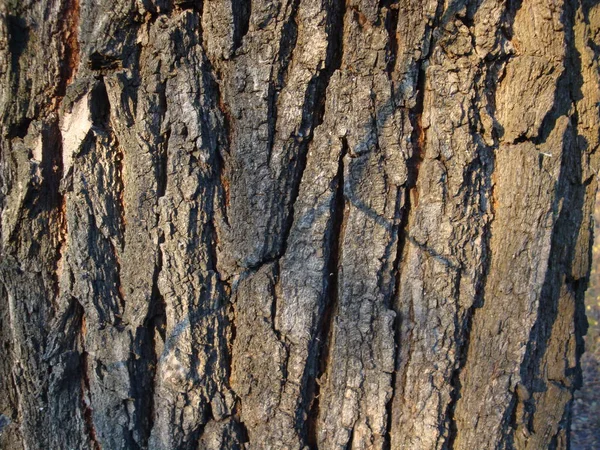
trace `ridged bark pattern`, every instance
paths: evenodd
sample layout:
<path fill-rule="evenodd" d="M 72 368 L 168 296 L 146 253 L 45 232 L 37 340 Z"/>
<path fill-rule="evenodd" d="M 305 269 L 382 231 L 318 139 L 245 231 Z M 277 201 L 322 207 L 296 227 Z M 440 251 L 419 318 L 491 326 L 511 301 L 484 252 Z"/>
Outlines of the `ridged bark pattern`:
<path fill-rule="evenodd" d="M 579 363 L 586 326 L 583 297 L 589 275 L 592 210 L 597 183 L 599 132 L 600 3 L 596 0 L 6 0 L 0 4 L 0 430 L 3 449 L 354 449 L 568 449 L 572 396 L 580 381 Z"/>

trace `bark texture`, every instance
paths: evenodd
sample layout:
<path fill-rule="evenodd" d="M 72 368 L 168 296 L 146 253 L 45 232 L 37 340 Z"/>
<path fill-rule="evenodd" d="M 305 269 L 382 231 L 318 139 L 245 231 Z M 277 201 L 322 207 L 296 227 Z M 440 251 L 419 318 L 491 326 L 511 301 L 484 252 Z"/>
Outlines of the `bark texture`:
<path fill-rule="evenodd" d="M 583 299 L 589 273 L 593 199 L 598 184 L 600 3 L 594 0 L 7 0 L 0 4 L 0 345 L 0 441 L 6 449 L 509 449 L 568 449 L 572 396 L 580 381 L 579 359 L 586 327 Z"/>

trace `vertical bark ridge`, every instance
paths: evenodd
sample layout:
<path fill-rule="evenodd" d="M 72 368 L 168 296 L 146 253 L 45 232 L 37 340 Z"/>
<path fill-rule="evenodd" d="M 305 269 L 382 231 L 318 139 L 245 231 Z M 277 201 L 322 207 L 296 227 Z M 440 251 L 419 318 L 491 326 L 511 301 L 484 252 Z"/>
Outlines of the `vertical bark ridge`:
<path fill-rule="evenodd" d="M 475 395 L 494 397 L 499 409 L 485 419 L 492 433 L 488 440 L 508 439 L 507 444 L 524 449 L 528 438 L 526 428 L 520 428 L 512 442 L 513 430 L 523 416 L 523 407 L 518 406 L 523 400 L 529 398 L 529 377 L 517 369 L 527 358 L 527 350 L 512 343 L 519 339 L 514 333 L 522 333 L 530 338 L 530 333 L 541 314 L 540 308 L 545 295 L 542 281 L 551 266 L 546 266 L 546 262 L 554 261 L 550 232 L 531 232 L 526 228 L 511 237 L 511 246 L 516 245 L 530 232 L 529 243 L 525 245 L 530 255 L 539 254 L 544 262 L 535 270 L 524 271 L 521 276 L 529 280 L 530 292 L 527 296 L 516 291 L 510 301 L 511 306 L 527 312 L 518 327 L 507 321 L 493 326 L 495 311 L 504 302 L 503 297 L 508 291 L 505 282 L 498 280 L 499 274 L 505 270 L 504 279 L 512 278 L 511 269 L 500 266 L 498 235 L 503 233 L 494 224 L 504 222 L 510 217 L 506 183 L 515 175 L 507 159 L 507 151 L 531 161 L 538 160 L 537 177 L 547 178 L 552 188 L 542 194 L 542 201 L 530 210 L 547 223 L 550 230 L 557 226 L 557 204 L 550 200 L 552 195 L 561 196 L 561 161 L 564 145 L 570 140 L 568 126 L 568 108 L 563 94 L 543 95 L 543 88 L 534 83 L 529 89 L 538 89 L 540 101 L 534 114 L 528 105 L 522 105 L 530 114 L 523 117 L 531 127 L 512 121 L 507 111 L 508 95 L 515 96 L 514 86 L 520 83 L 519 79 L 533 61 L 531 54 L 541 57 L 538 67 L 553 65 L 560 57 L 551 60 L 553 53 L 562 54 L 564 43 L 568 41 L 567 34 L 549 32 L 550 39 L 556 39 L 556 46 L 547 44 L 542 52 L 539 43 L 529 39 L 524 32 L 532 14 L 539 14 L 545 7 L 535 3 L 522 5 L 516 12 L 512 27 L 511 38 L 518 47 L 506 66 L 505 73 L 496 93 L 496 107 L 500 144 L 496 157 L 496 169 L 497 177 L 495 215 L 491 244 L 492 261 L 486 285 L 486 294 L 495 296 L 494 304 L 486 302 L 474 317 L 472 331 L 472 341 L 461 381 L 463 385 L 463 396 L 456 405 L 458 431 L 454 448 L 466 448 L 474 438 L 469 430 L 464 411 L 477 388 L 477 377 L 495 378 L 496 384 Z M 474 361 L 493 350 L 495 344 L 482 344 L 482 333 L 492 333 L 497 326 L 499 333 L 509 336 L 502 350 L 503 354 L 510 354 L 515 363 L 499 360 L 489 367 L 474 366 Z M 561 86 L 565 71 L 560 65 L 548 78 L 549 85 Z M 516 249 L 507 250 L 513 252 L 513 268 L 528 265 L 526 256 Z M 564 14 L 562 10 L 553 15 L 540 30 L 548 30 Z M 478 418 L 490 413 L 471 411 L 470 415 Z M 548 117 L 554 117 L 555 126 L 548 121 Z M 510 393 L 499 393 L 505 386 Z M 481 331 L 488 326 L 490 331 Z M 550 125 L 552 130 L 545 129 Z M 515 217 L 509 220 L 520 220 Z"/>
<path fill-rule="evenodd" d="M 453 449 L 458 431 L 455 415 L 456 405 L 461 396 L 461 375 L 466 363 L 471 342 L 471 331 L 474 317 L 484 305 L 487 279 L 490 269 L 492 250 L 490 246 L 492 226 L 495 216 L 497 200 L 494 190 L 495 182 L 495 154 L 499 151 L 500 143 L 498 135 L 495 105 L 496 86 L 502 72 L 512 55 L 504 51 L 500 51 L 494 59 L 481 61 L 478 65 L 478 77 L 474 87 L 476 94 L 473 100 L 474 123 L 471 127 L 474 134 L 479 136 L 478 147 L 479 156 L 468 169 L 473 172 L 482 171 L 484 179 L 481 187 L 487 194 L 484 201 L 488 204 L 488 216 L 482 226 L 482 267 L 476 282 L 474 300 L 471 306 L 467 308 L 464 316 L 463 323 L 459 323 L 457 316 L 455 338 L 457 345 L 457 353 L 456 364 L 449 383 L 452 387 L 451 400 L 447 406 L 445 423 L 448 430 L 448 435 L 445 441 L 445 448 Z M 504 10 L 503 15 L 502 33 L 512 34 L 512 24 L 521 2 L 516 5 L 509 4 Z M 498 36 L 494 45 L 497 47 L 502 40 L 502 36 Z M 492 129 L 485 129 L 490 126 L 484 120 L 492 120 Z M 483 91 L 480 87 L 481 80 L 485 80 Z"/>
<path fill-rule="evenodd" d="M 297 42 L 297 15 L 299 4 L 299 0 L 292 0 L 286 3 L 285 8 L 291 11 L 284 15 L 285 21 L 282 25 L 278 51 L 274 59 L 271 63 L 271 70 L 269 78 L 269 85 L 267 105 L 268 136 L 267 147 L 268 145 L 267 164 L 271 165 L 271 157 L 275 143 L 276 133 L 276 126 L 278 119 L 277 107 L 279 95 L 284 84 L 289 65 L 292 61 L 293 52 Z"/>
<path fill-rule="evenodd" d="M 294 167 L 297 174 L 293 177 L 289 187 L 290 191 L 290 201 L 284 228 L 281 247 L 278 258 L 285 255 L 288 240 L 294 221 L 294 206 L 297 201 L 307 162 L 307 153 L 314 136 L 314 129 L 322 124 L 325 110 L 327 91 L 332 74 L 340 68 L 343 52 L 342 46 L 343 26 L 343 20 L 345 13 L 344 4 L 342 0 L 337 0 L 327 18 L 328 22 L 326 26 L 327 40 L 327 50 L 324 62 L 324 67 L 318 71 L 318 74 L 309 81 L 302 107 L 302 121 L 299 126 L 298 144 L 291 144 L 299 146 Z M 290 23 L 296 18 L 299 1 L 294 0 L 292 14 L 290 18 Z M 297 40 L 295 36 L 291 49 L 287 52 L 290 59 Z M 283 79 L 283 72 L 278 76 Z"/>
<path fill-rule="evenodd" d="M 81 355 L 81 368 L 82 372 L 81 385 L 81 392 L 83 415 L 85 421 L 85 425 L 90 444 L 94 450 L 100 450 L 101 448 L 100 444 L 97 439 L 97 435 L 93 418 L 93 409 L 91 403 L 91 396 L 89 372 L 90 372 L 89 361 L 89 355 L 85 349 L 85 344 L 87 329 L 84 308 L 80 305 L 79 305 L 81 317 L 80 322 L 80 337 L 82 350 Z"/>
<path fill-rule="evenodd" d="M 509 432 L 511 439 L 521 446 L 531 448 L 547 445 L 557 445 L 557 437 L 568 426 L 562 418 L 572 399 L 572 392 L 580 383 L 579 346 L 576 328 L 578 304 L 582 304 L 587 282 L 587 260 L 577 255 L 579 245 L 578 235 L 585 233 L 586 221 L 584 217 L 586 192 L 591 179 L 585 179 L 581 162 L 586 151 L 589 151 L 588 143 L 580 138 L 578 103 L 583 97 L 584 80 L 582 75 L 581 54 L 577 46 L 575 25 L 578 8 L 573 5 L 566 5 L 562 18 L 565 28 L 565 38 L 568 57 L 562 77 L 557 80 L 557 86 L 564 85 L 569 95 L 560 103 L 556 98 L 554 105 L 543 121 L 540 136 L 533 138 L 534 142 L 543 143 L 551 133 L 544 128 L 554 128 L 559 116 L 570 115 L 570 125 L 566 132 L 561 163 L 561 171 L 557 184 L 558 198 L 562 201 L 552 235 L 550 255 L 556 255 L 548 268 L 540 296 L 539 312 L 532 327 L 521 369 L 524 386 L 517 390 L 517 399 Z M 554 419 L 550 426 L 542 420 L 541 416 L 550 416 Z M 574 334 L 573 340 L 564 338 L 566 333 Z M 578 242 L 577 246 L 569 246 L 568 242 Z M 553 361 L 565 361 L 561 365 Z"/>
<path fill-rule="evenodd" d="M 452 399 L 447 408 L 447 420 L 449 433 L 446 442 L 446 447 L 453 450 L 458 431 L 455 415 L 456 405 L 461 396 L 461 375 L 467 360 L 471 338 L 471 330 L 474 317 L 483 306 L 485 299 L 485 290 L 490 267 L 492 251 L 490 246 L 492 225 L 494 220 L 497 200 L 494 190 L 495 182 L 495 153 L 499 150 L 500 144 L 498 134 L 495 106 L 496 87 L 503 74 L 506 64 L 513 56 L 510 51 L 502 50 L 494 59 L 482 61 L 479 65 L 479 80 L 485 80 L 484 91 L 479 88 L 479 83 L 475 84 L 477 95 L 473 102 L 477 123 L 473 131 L 477 133 L 484 129 L 484 133 L 479 143 L 482 156 L 478 160 L 478 164 L 486 175 L 485 189 L 488 193 L 489 211 L 490 216 L 483 225 L 483 240 L 482 269 L 476 286 L 475 301 L 466 311 L 463 329 L 464 336 L 456 336 L 459 351 L 457 359 L 457 365 L 451 377 Z M 504 36 L 512 39 L 514 18 L 521 6 L 522 1 L 508 2 L 502 14 L 503 20 L 494 45 L 499 46 Z M 482 111 L 478 111 L 476 102 L 477 98 L 484 101 Z M 490 131 L 484 122 L 487 118 L 491 119 L 493 125 Z"/>
<path fill-rule="evenodd" d="M 317 370 L 313 377 L 307 384 L 308 392 L 311 392 L 312 398 L 308 403 L 310 408 L 307 422 L 305 426 L 307 445 L 315 449 L 318 445 L 318 424 L 320 409 L 320 384 L 326 375 L 330 356 L 331 334 L 333 330 L 332 323 L 336 315 L 339 302 L 339 275 L 342 245 L 345 232 L 345 223 L 347 219 L 346 203 L 344 191 L 344 159 L 348 152 L 348 145 L 345 139 L 342 139 L 342 149 L 340 153 L 337 173 L 335 179 L 335 196 L 333 210 L 331 214 L 330 243 L 331 248 L 326 268 L 327 302 L 321 315 L 321 321 L 317 329 L 316 345 L 317 349 Z"/>

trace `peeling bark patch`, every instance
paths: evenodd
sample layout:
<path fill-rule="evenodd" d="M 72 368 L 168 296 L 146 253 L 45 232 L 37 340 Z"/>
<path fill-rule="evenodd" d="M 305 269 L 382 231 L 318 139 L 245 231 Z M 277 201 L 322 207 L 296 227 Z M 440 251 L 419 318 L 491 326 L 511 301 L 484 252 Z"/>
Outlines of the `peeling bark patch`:
<path fill-rule="evenodd" d="M 89 104 L 89 97 L 86 95 L 77 101 L 72 107 L 70 113 L 65 114 L 61 122 L 62 144 L 62 152 L 63 174 L 67 174 L 72 165 L 74 156 L 78 153 L 93 123 L 91 119 Z"/>

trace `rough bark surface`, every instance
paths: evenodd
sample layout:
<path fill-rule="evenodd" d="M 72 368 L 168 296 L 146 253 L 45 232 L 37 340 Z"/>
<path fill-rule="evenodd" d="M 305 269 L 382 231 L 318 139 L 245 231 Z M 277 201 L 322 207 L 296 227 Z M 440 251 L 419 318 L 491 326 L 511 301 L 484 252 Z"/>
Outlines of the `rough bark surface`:
<path fill-rule="evenodd" d="M 589 273 L 593 202 L 597 184 L 599 132 L 600 1 L 588 0 L 7 0 L 0 3 L 0 386 L 0 443 L 5 449 L 529 449 L 568 449 L 572 396 L 580 381 L 579 360 L 586 324 L 582 301 Z"/>

